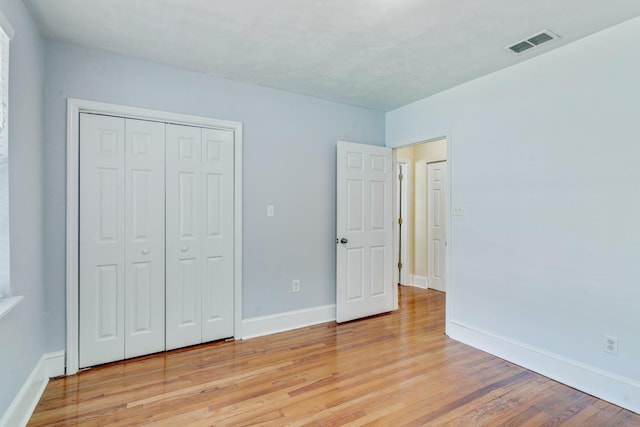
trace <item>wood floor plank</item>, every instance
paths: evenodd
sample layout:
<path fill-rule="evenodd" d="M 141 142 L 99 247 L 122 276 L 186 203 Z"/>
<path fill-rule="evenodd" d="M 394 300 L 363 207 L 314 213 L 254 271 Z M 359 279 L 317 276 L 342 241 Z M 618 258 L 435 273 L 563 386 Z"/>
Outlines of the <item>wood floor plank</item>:
<path fill-rule="evenodd" d="M 397 312 L 338 325 L 333 322 L 244 341 L 207 344 L 98 367 L 50 382 L 30 421 L 29 426 L 244 426 L 253 425 L 276 426 L 330 426 L 334 425 L 373 426 L 532 426 L 553 425 L 576 426 L 640 426 L 640 416 L 448 338 L 444 335 L 445 295 L 436 291 L 401 287 L 400 308 Z"/>

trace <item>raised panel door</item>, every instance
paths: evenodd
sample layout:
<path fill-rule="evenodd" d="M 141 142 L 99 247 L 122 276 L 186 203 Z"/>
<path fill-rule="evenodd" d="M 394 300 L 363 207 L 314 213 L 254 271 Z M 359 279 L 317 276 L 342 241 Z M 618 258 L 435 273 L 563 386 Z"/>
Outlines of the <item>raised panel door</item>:
<path fill-rule="evenodd" d="M 203 189 L 202 158 L 202 129 L 194 127 L 169 124 L 166 127 L 166 314 L 166 348 L 171 349 L 191 345 L 202 342 L 202 283 L 204 271 L 208 265 L 203 256 L 203 248 L 204 222 L 202 193 Z"/>
<path fill-rule="evenodd" d="M 447 166 L 447 162 L 428 163 L 428 197 L 427 201 L 428 215 L 428 261 L 427 265 L 428 271 L 428 279 L 429 287 L 444 292 L 446 289 L 446 278 L 445 274 L 446 268 L 446 220 L 447 216 L 446 197 L 446 188 Z"/>
<path fill-rule="evenodd" d="M 125 124 L 126 215 L 125 318 L 125 357 L 129 358 L 165 350 L 165 255 L 164 250 L 165 216 L 165 124 L 140 120 L 126 119 Z"/>
<path fill-rule="evenodd" d="M 124 119 L 100 115 L 80 114 L 80 202 L 79 243 L 80 247 L 79 300 L 79 367 L 86 367 L 124 358 L 125 339 L 124 326 L 125 252 L 125 154 Z"/>
<path fill-rule="evenodd" d="M 337 256 L 336 287 L 337 299 L 336 315 L 338 323 L 389 311 L 393 309 L 392 246 L 392 206 L 391 202 L 392 168 L 392 153 L 390 148 L 344 142 L 340 141 L 337 148 Z"/>
<path fill-rule="evenodd" d="M 234 167 L 233 132 L 228 130 L 202 129 L 203 156 L 202 160 L 203 210 L 202 225 L 203 233 L 203 250 L 204 262 L 202 266 L 202 341 L 210 341 L 233 336 L 234 290 L 233 258 L 234 242 L 233 191 Z"/>

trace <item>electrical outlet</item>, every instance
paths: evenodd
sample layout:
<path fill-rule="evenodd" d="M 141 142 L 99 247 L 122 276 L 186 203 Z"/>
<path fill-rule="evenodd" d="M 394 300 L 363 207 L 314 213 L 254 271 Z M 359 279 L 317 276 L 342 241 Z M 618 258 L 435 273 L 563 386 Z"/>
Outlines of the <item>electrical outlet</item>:
<path fill-rule="evenodd" d="M 462 207 L 458 206 L 453 208 L 453 215 L 456 216 L 462 216 L 464 215 L 464 211 Z"/>
<path fill-rule="evenodd" d="M 605 349 L 604 347 L 605 352 L 612 353 L 610 354 L 618 355 L 618 338 L 616 337 L 605 335 Z"/>
<path fill-rule="evenodd" d="M 292 292 L 299 292 L 300 290 L 300 280 L 298 279 L 292 281 Z"/>

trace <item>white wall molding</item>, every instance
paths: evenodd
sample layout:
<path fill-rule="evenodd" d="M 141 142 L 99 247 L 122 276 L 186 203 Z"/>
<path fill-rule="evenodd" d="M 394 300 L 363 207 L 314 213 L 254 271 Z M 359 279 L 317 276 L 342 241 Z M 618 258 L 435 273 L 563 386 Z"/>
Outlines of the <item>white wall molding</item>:
<path fill-rule="evenodd" d="M 44 355 L 46 368 L 46 373 L 48 378 L 53 378 L 65 375 L 65 351 L 61 350 L 56 352 L 48 353 Z"/>
<path fill-rule="evenodd" d="M 391 140 L 389 130 L 386 131 L 386 139 L 385 146 L 395 148 L 400 148 L 408 146 L 413 145 L 431 142 L 441 139 L 450 133 L 450 130 L 446 129 L 438 131 L 430 131 L 419 135 L 406 138 L 402 138 Z"/>
<path fill-rule="evenodd" d="M 0 427 L 21 427 L 27 424 L 48 383 L 51 373 L 55 373 L 59 366 L 60 357 L 62 358 L 63 374 L 64 372 L 64 352 L 56 352 L 52 353 L 44 354 L 40 359 L 8 408 L 0 420 Z"/>
<path fill-rule="evenodd" d="M 24 297 L 22 296 L 16 296 L 12 297 L 8 297 L 0 298 L 0 319 L 8 314 L 21 302 Z"/>
<path fill-rule="evenodd" d="M 433 289 L 442 292 L 446 292 L 446 288 L 442 286 L 435 286 L 433 285 L 428 288 Z"/>
<path fill-rule="evenodd" d="M 410 275 L 410 285 L 419 288 L 424 289 L 428 289 L 428 277 L 424 276 L 416 275 Z"/>
<path fill-rule="evenodd" d="M 621 376 L 545 350 L 479 329 L 461 322 L 451 321 L 448 325 L 448 333 L 451 338 L 479 349 L 577 389 L 640 414 L 640 383 Z"/>
<path fill-rule="evenodd" d="M 15 31 L 13 27 L 10 23 L 9 21 L 1 11 L 0 14 L 0 29 L 7 35 L 10 40 L 13 40 L 15 33 Z"/>
<path fill-rule="evenodd" d="M 243 339 L 247 339 L 291 330 L 322 323 L 335 321 L 336 317 L 336 308 L 335 304 L 322 306 L 257 317 L 243 320 L 242 325 Z"/>

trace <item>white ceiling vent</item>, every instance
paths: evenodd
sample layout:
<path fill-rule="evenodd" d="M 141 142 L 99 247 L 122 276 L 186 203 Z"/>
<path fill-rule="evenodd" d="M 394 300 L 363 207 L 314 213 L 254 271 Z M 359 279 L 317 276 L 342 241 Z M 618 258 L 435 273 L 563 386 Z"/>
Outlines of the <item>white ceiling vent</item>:
<path fill-rule="evenodd" d="M 510 51 L 515 54 L 520 54 L 526 51 L 548 42 L 559 38 L 559 35 L 554 33 L 549 30 L 545 30 L 538 33 L 516 43 L 512 45 L 503 48 Z"/>

